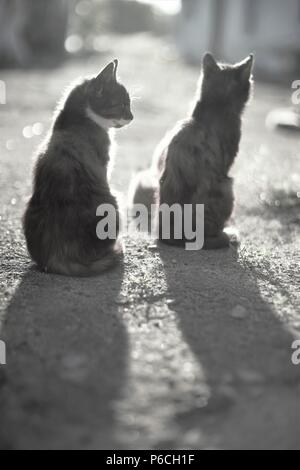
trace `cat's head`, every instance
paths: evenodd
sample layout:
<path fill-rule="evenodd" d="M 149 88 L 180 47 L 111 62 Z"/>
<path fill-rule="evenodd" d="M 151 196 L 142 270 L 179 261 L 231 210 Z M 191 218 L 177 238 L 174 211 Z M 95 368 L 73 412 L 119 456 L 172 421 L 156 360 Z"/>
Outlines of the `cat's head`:
<path fill-rule="evenodd" d="M 253 82 L 252 77 L 252 73 L 254 61 L 253 53 L 243 61 L 233 65 L 223 64 L 217 63 L 213 56 L 209 52 L 203 57 L 201 84 L 201 92 L 202 100 L 217 104 L 230 104 L 237 110 L 243 109 L 250 97 Z"/>
<path fill-rule="evenodd" d="M 98 76 L 90 80 L 86 89 L 86 110 L 88 117 L 97 123 L 102 127 L 109 129 L 110 128 L 120 128 L 130 123 L 133 119 L 133 115 L 131 109 L 131 102 L 129 94 L 124 86 L 118 82 L 117 77 L 118 60 L 114 60 L 103 69 Z"/>

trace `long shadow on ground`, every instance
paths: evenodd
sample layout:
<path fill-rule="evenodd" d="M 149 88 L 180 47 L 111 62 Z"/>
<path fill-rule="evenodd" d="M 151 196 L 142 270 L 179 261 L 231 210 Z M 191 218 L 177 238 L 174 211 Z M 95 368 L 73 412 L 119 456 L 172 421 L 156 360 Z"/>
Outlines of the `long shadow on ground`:
<path fill-rule="evenodd" d="M 162 246 L 160 252 L 166 275 L 168 287 L 168 296 L 174 300 L 172 308 L 176 314 L 184 337 L 205 375 L 207 384 L 210 391 L 209 397 L 201 397 L 201 387 L 195 391 L 195 405 L 188 413 L 177 414 L 177 424 L 186 432 L 198 430 L 206 435 L 212 435 L 210 441 L 223 448 L 299 448 L 300 414 L 298 403 L 300 392 L 300 368 L 293 365 L 291 360 L 292 352 L 291 346 L 295 338 L 287 329 L 279 317 L 263 299 L 258 283 L 259 279 L 258 274 L 243 266 L 235 249 L 207 252 L 190 252 Z M 177 264 L 171 261 L 177 258 Z"/>
<path fill-rule="evenodd" d="M 126 333 L 119 314 L 116 299 L 120 291 L 123 278 L 123 267 L 101 278 L 89 279 L 71 279 L 41 274 L 33 270 L 26 272 L 6 312 L 6 318 L 1 337 L 5 339 L 8 348 L 7 363 L 0 384 L 0 408 L 1 420 L 0 447 L 12 449 L 57 449 L 88 448 L 109 449 L 115 447 L 114 434 L 115 427 L 113 406 L 119 395 L 126 374 L 127 352 L 128 347 Z"/>

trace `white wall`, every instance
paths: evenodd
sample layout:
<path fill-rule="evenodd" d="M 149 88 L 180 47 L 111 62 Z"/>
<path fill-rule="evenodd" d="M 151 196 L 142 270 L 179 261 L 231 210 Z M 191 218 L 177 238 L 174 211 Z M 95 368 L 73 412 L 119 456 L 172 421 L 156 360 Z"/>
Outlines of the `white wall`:
<path fill-rule="evenodd" d="M 246 31 L 247 0 L 226 0 L 226 10 L 223 23 L 223 41 L 219 45 L 217 54 L 220 59 L 231 61 L 240 60 L 252 52 L 256 52 L 256 63 L 258 68 L 267 73 L 277 75 L 288 73 L 295 67 L 295 49 L 300 53 L 300 0 L 251 0 L 257 3 L 258 13 L 254 31 Z M 181 50 L 187 57 L 199 62 L 203 53 L 211 48 L 212 25 L 214 20 L 213 15 L 212 0 L 199 0 L 195 13 L 180 27 L 179 42 Z"/>
<path fill-rule="evenodd" d="M 178 32 L 178 42 L 181 52 L 188 58 L 192 60 L 199 61 L 204 52 L 210 49 L 211 13 L 212 12 L 211 3 L 209 0 L 200 0 L 193 15 L 186 18 L 184 22 L 180 24 Z"/>
<path fill-rule="evenodd" d="M 300 21 L 299 14 L 300 6 L 298 0 L 260 0 L 258 4 L 259 12 L 257 19 L 257 23 L 253 32 L 247 32 L 245 28 L 245 1 L 241 0 L 227 0 L 228 6 L 224 23 L 225 38 L 222 53 L 227 60 L 239 60 L 248 54 L 252 51 L 256 53 L 256 61 L 257 67 L 266 72 L 278 74 L 294 67 L 295 56 L 291 52 L 297 49 L 300 53 Z"/>

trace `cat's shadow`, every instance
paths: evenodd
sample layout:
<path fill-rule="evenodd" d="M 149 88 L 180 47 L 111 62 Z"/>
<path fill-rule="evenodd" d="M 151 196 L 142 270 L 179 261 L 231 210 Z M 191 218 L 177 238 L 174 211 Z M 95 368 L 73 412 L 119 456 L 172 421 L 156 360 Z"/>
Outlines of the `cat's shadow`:
<path fill-rule="evenodd" d="M 183 337 L 204 374 L 206 384 L 210 392 L 207 406 L 196 395 L 194 405 L 185 413 L 178 413 L 177 424 L 183 427 L 183 431 L 197 430 L 204 434 L 211 431 L 213 437 L 222 448 L 237 448 L 242 445 L 249 448 L 263 448 L 273 443 L 274 435 L 261 435 L 262 422 L 269 419 L 279 429 L 275 430 L 275 439 L 282 437 L 280 444 L 284 447 L 296 444 L 299 426 L 297 432 L 291 426 L 290 433 L 280 429 L 288 426 L 288 421 L 295 412 L 300 420 L 300 410 L 289 408 L 288 400 L 281 404 L 279 391 L 287 390 L 286 397 L 296 389 L 300 382 L 300 369 L 292 364 L 292 344 L 295 338 L 286 328 L 270 305 L 263 298 L 259 285 L 259 274 L 249 267 L 245 267 L 235 248 L 226 250 L 191 252 L 161 245 L 159 251 L 164 267 L 168 289 L 168 297 L 173 300 L 170 307 L 175 312 Z M 268 406 L 268 395 L 271 403 L 277 401 L 278 408 L 273 410 Z M 227 420 L 231 410 L 232 422 Z M 198 391 L 201 396 L 201 384 Z M 245 432 L 245 437 L 241 436 L 241 432 Z"/>
<path fill-rule="evenodd" d="M 117 299 L 123 282 L 123 265 L 101 277 L 86 279 L 75 279 L 42 274 L 32 269 L 25 274 L 7 309 L 1 334 L 5 339 L 7 346 L 7 365 L 5 369 L 5 384 L 1 388 L 1 426 L 5 433 L 1 433 L 2 446 L 10 448 L 75 449 L 85 448 L 98 449 L 110 449 L 117 445 L 115 441 L 115 417 L 114 406 L 121 392 L 126 373 L 128 345 L 127 334 L 120 315 Z"/>

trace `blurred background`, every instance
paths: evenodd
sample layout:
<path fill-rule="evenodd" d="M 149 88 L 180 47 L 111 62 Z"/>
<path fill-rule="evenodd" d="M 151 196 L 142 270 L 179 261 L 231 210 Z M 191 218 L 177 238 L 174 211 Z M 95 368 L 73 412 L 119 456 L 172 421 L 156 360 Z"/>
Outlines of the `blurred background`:
<path fill-rule="evenodd" d="M 178 120 L 186 116 L 195 93 L 203 54 L 208 50 L 213 52 L 218 60 L 233 62 L 241 60 L 251 52 L 256 53 L 255 72 L 256 86 L 254 100 L 246 115 L 243 139 L 245 157 L 239 159 L 234 171 L 248 178 L 250 167 L 253 171 L 251 183 L 255 188 L 256 198 L 251 200 L 264 205 L 268 199 L 273 206 L 278 196 L 266 196 L 269 190 L 284 194 L 288 185 L 288 205 L 298 206 L 299 185 L 295 170 L 295 156 L 299 141 L 300 118 L 299 105 L 291 100 L 293 95 L 292 83 L 300 78 L 300 0 L 164 0 L 19 0 L 0 0 L 0 79 L 2 93 L 0 109 L 0 147 L 2 164 L 0 179 L 3 189 L 10 180 L 10 172 L 21 171 L 23 176 L 26 164 L 27 192 L 30 187 L 30 157 L 51 123 L 53 109 L 66 86 L 80 75 L 97 73 L 110 60 L 116 57 L 120 60 L 119 76 L 132 94 L 135 117 L 133 125 L 117 134 L 120 150 L 113 181 L 117 189 L 125 193 L 132 175 L 149 164 L 154 149 L 165 133 Z M 243 190 L 238 203 L 249 205 L 249 198 Z M 283 160 L 289 175 L 285 177 L 282 172 Z M 28 156 L 24 162 L 21 150 Z M 17 164 L 18 158 L 22 158 L 22 165 Z M 266 166 L 266 172 L 262 171 L 261 165 Z"/>
<path fill-rule="evenodd" d="M 69 54 L 97 53 L 105 51 L 107 47 L 106 36 L 112 33 L 128 35 L 147 31 L 155 35 L 169 35 L 181 55 L 189 62 L 199 64 L 203 53 L 209 50 L 224 60 L 233 61 L 245 56 L 251 51 L 255 51 L 257 71 L 261 75 L 273 80 L 281 80 L 299 72 L 300 62 L 300 0 L 288 0 L 284 2 L 277 0 L 51 0 L 0 0 L 0 67 L 12 66 L 27 67 L 39 63 L 51 63 L 51 59 L 66 59 Z"/>
<path fill-rule="evenodd" d="M 290 344 L 300 334 L 299 301 L 300 156 L 300 102 L 291 98 L 296 92 L 291 83 L 300 79 L 300 0 L 0 0 L 0 339 L 6 335 L 9 352 L 9 366 L 0 370 L 0 448 L 216 448 L 299 448 L 300 394 L 299 368 L 290 369 Z M 125 198 L 132 175 L 149 164 L 155 147 L 169 129 L 189 111 L 199 77 L 201 58 L 206 49 L 212 51 L 218 60 L 239 61 L 253 51 L 256 56 L 254 97 L 245 113 L 240 153 L 234 166 L 236 209 L 233 221 L 243 241 L 236 260 L 234 252 L 202 253 L 188 257 L 184 252 L 162 251 L 163 258 L 127 239 L 126 272 L 122 285 L 127 299 L 113 302 L 120 287 L 113 277 L 77 283 L 72 279 L 53 279 L 32 271 L 24 240 L 21 223 L 24 207 L 31 192 L 32 156 L 51 125 L 53 111 L 65 88 L 79 76 L 98 73 L 109 60 L 119 58 L 119 78 L 128 88 L 132 97 L 135 119 L 131 125 L 116 133 L 118 147 L 112 184 Z M 205 412 L 199 404 L 206 374 L 214 398 Z M 237 304 L 247 306 L 245 320 L 231 319 L 231 308 Z M 163 294 L 172 300 L 160 303 Z M 294 331 L 287 339 L 283 330 Z"/>
<path fill-rule="evenodd" d="M 30 154 L 39 138 L 49 127 L 53 110 L 64 88 L 79 75 L 96 73 L 112 58 L 118 57 L 121 63 L 120 76 L 125 81 L 134 100 L 136 118 L 133 126 L 119 134 L 123 157 L 119 162 L 120 168 L 115 182 L 119 189 L 126 191 L 131 174 L 149 163 L 153 150 L 168 128 L 186 115 L 195 92 L 202 56 L 208 50 L 213 52 L 217 59 L 232 62 L 241 60 L 251 52 L 256 55 L 255 76 L 257 85 L 254 104 L 249 121 L 253 123 L 256 140 L 251 139 L 251 146 L 262 148 L 257 136 L 261 134 L 264 139 L 273 139 L 266 134 L 265 123 L 270 131 L 282 127 L 296 130 L 300 128 L 299 106 L 292 106 L 292 82 L 300 78 L 300 0 L 170 0 L 31 0 L 0 0 L 0 78 L 6 101 L 0 108 L 0 124 L 4 131 L 0 144 L 4 153 L 13 151 L 21 145 L 27 146 Z M 283 145 L 290 145 L 289 139 L 296 139 L 287 135 L 279 138 Z M 143 149 L 138 154 L 136 144 L 143 140 Z"/>

